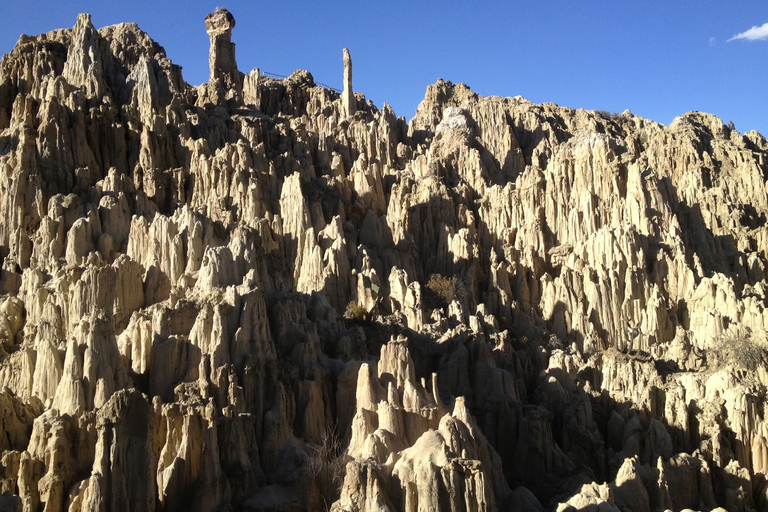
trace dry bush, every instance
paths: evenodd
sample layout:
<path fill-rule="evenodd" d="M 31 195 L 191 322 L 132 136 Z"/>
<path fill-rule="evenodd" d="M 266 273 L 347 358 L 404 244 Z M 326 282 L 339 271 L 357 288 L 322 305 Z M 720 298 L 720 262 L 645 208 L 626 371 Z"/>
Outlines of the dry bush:
<path fill-rule="evenodd" d="M 309 493 L 314 495 L 317 505 L 322 504 L 323 510 L 330 510 L 331 505 L 339 498 L 345 475 L 347 463 L 350 459 L 337 436 L 336 429 L 324 433 L 320 445 L 310 445 L 308 452 L 308 459 L 303 469 L 309 485 L 313 488 Z"/>
<path fill-rule="evenodd" d="M 432 274 L 426 286 L 427 289 L 432 292 L 434 301 L 437 307 L 447 307 L 457 296 L 457 288 L 456 277 L 446 277 L 439 274 Z"/>
<path fill-rule="evenodd" d="M 599 116 L 605 119 L 612 119 L 614 120 L 623 117 L 623 112 L 613 112 L 605 110 L 595 110 L 594 112 Z"/>
<path fill-rule="evenodd" d="M 762 342 L 753 338 L 749 331 L 737 332 L 739 333 L 724 336 L 716 346 L 707 350 L 707 359 L 708 365 L 712 368 L 720 368 L 726 366 L 730 366 L 737 370 L 742 370 L 755 371 L 760 367 L 764 367 L 768 366 L 768 347 Z"/>

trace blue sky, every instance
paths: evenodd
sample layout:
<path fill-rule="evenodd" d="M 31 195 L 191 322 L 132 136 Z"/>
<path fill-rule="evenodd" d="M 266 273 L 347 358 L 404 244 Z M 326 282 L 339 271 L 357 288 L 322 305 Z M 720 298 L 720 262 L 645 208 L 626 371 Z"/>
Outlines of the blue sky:
<path fill-rule="evenodd" d="M 676 116 L 690 110 L 708 111 L 733 122 L 741 133 L 755 128 L 768 137 L 768 25 L 754 30 L 742 38 L 728 40 L 768 22 L 768 2 L 756 0 L 640 1 L 611 0 L 527 2 L 389 1 L 367 2 L 337 1 L 226 1 L 237 22 L 233 35 L 240 69 L 246 72 L 255 67 L 284 76 L 299 68 L 309 70 L 318 82 L 340 88 L 342 80 L 342 47 L 349 47 L 353 60 L 354 90 L 362 92 L 378 106 L 387 101 L 399 115 L 411 118 L 428 85 L 439 78 L 466 83 L 479 94 L 510 96 L 521 95 L 534 102 L 553 102 L 561 105 L 620 112 L 628 108 L 636 114 L 667 124 Z M 96 27 L 133 20 L 165 48 L 169 58 L 182 66 L 185 79 L 193 85 L 207 80 L 208 40 L 202 19 L 218 4 L 194 0 L 157 2 L 145 0 L 129 2 L 73 1 L 46 2 L 33 0 L 23 2 L 0 0 L 4 20 L 0 29 L 0 53 L 9 52 L 21 33 L 36 34 L 56 28 L 73 26 L 78 12 L 90 12 Z"/>

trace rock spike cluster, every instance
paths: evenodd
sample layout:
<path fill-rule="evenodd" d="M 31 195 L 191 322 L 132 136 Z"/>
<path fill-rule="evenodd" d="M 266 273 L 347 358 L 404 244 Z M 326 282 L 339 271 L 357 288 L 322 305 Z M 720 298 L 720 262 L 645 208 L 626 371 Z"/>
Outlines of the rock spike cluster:
<path fill-rule="evenodd" d="M 765 510 L 768 506 L 768 432 L 764 408 L 768 378 L 768 259 L 768 141 L 756 131 L 742 134 L 712 115 L 690 111 L 664 126 L 626 112 L 614 115 L 508 98 L 478 96 L 466 86 L 441 80 L 430 86 L 411 123 L 352 94 L 350 61 L 342 94 L 316 85 L 310 72 L 298 70 L 283 81 L 237 70 L 231 38 L 233 15 L 220 9 L 205 20 L 211 39 L 211 80 L 191 87 L 159 45 L 132 23 L 95 29 L 88 15 L 79 15 L 74 28 L 21 37 L 0 68 L 0 510 L 500 510 Z"/>

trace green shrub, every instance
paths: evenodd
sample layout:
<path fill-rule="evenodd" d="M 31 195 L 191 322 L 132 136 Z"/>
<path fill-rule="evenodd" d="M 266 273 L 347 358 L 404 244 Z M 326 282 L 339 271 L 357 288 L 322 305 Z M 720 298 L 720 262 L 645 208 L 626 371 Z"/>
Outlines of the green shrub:
<path fill-rule="evenodd" d="M 364 307 L 354 301 L 350 301 L 347 306 L 344 315 L 344 317 L 348 319 L 357 321 L 361 321 L 365 320 L 367 313 Z"/>

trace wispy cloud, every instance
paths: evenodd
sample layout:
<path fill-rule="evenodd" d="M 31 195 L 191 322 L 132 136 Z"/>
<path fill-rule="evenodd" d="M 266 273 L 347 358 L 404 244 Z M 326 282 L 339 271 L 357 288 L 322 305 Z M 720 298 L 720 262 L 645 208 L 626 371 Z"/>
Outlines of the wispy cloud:
<path fill-rule="evenodd" d="M 759 26 L 754 26 L 748 30 L 744 32 L 738 34 L 727 40 L 729 41 L 727 42 L 743 39 L 751 41 L 764 40 L 768 40 L 768 23 L 764 23 L 763 25 Z"/>
<path fill-rule="evenodd" d="M 716 44 L 716 36 L 715 38 L 714 36 L 709 38 L 709 45 L 711 46 L 715 46 Z"/>

